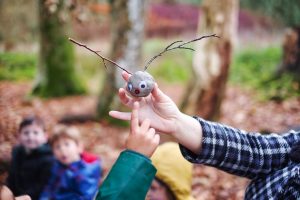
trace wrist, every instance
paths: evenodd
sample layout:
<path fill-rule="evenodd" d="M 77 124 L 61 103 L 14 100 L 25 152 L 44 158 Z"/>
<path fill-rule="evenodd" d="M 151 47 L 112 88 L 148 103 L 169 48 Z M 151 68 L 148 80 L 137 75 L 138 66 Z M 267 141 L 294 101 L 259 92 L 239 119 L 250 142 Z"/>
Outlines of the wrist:
<path fill-rule="evenodd" d="M 174 131 L 172 135 L 176 138 L 181 138 L 185 133 L 186 135 L 186 131 L 190 128 L 189 125 L 190 124 L 192 124 L 192 121 L 190 120 L 194 119 L 188 115 L 184 114 L 185 113 L 181 113 L 176 117 L 175 122 Z"/>
<path fill-rule="evenodd" d="M 141 157 L 145 159 L 150 161 L 150 156 L 148 156 L 136 150 L 133 150 L 128 148 L 123 152 L 126 152 L 136 155 L 136 156 Z"/>
<path fill-rule="evenodd" d="M 197 154 L 200 152 L 202 143 L 202 128 L 200 123 L 194 118 L 190 116 L 183 113 L 180 113 L 180 114 L 176 120 L 175 125 L 175 130 L 173 134 L 172 133 L 173 136 L 177 141 L 179 143 L 192 151 Z"/>

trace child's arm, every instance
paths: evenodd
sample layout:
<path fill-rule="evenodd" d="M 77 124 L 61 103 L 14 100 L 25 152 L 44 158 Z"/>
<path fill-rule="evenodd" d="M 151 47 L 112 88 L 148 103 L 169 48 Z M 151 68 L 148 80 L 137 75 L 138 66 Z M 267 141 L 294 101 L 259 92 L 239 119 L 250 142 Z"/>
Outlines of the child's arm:
<path fill-rule="evenodd" d="M 81 168 L 83 170 L 79 172 L 75 172 L 76 175 L 73 177 L 74 181 L 71 181 L 77 184 L 77 185 L 73 187 L 75 188 L 74 193 L 70 193 L 68 197 L 64 198 L 65 199 L 76 199 L 89 200 L 93 199 L 98 190 L 98 188 L 101 176 L 101 166 L 99 158 L 93 155 L 86 152 L 85 151 L 82 157 L 83 161 L 85 167 Z M 87 158 L 89 159 L 87 163 Z"/>
<path fill-rule="evenodd" d="M 51 198 L 52 187 L 54 184 L 57 177 L 56 178 L 57 172 L 56 174 L 57 170 L 58 167 L 56 166 L 58 165 L 55 161 L 54 163 L 51 167 L 50 175 L 49 178 L 48 182 L 44 185 L 40 195 L 39 196 L 39 200 L 47 200 Z"/>
<path fill-rule="evenodd" d="M 146 194 L 156 174 L 156 169 L 151 163 L 151 161 L 148 157 L 152 155 L 159 143 L 159 137 L 152 128 L 149 127 L 149 120 L 145 120 L 140 125 L 138 124 L 139 120 L 138 110 L 139 104 L 135 102 L 131 116 L 131 120 L 130 133 L 126 141 L 126 150 L 122 152 L 99 189 L 96 199 L 99 200 L 124 199 L 136 200 L 145 199 Z"/>
<path fill-rule="evenodd" d="M 9 170 L 8 176 L 6 182 L 7 185 L 10 189 L 15 191 L 16 186 L 15 177 L 16 177 L 14 164 L 15 163 L 11 162 L 11 166 L 12 166 Z"/>
<path fill-rule="evenodd" d="M 22 160 L 23 159 L 19 156 L 21 155 L 20 151 L 21 151 L 19 146 L 15 146 L 13 149 L 11 154 L 12 154 L 11 166 L 9 169 L 8 176 L 6 182 L 7 185 L 10 190 L 14 193 L 18 193 L 18 189 L 17 185 L 19 179 L 20 181 L 20 178 L 17 172 L 19 171 L 20 164 L 20 160 Z"/>

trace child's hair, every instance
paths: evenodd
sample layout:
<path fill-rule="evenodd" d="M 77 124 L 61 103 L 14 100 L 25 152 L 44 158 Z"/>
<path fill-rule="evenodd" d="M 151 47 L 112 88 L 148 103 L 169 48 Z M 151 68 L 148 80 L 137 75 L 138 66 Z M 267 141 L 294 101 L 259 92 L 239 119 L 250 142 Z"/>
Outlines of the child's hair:
<path fill-rule="evenodd" d="M 51 137 L 49 141 L 49 142 L 52 147 L 54 143 L 60 139 L 64 138 L 68 138 L 73 140 L 77 143 L 81 142 L 80 141 L 80 133 L 78 129 L 74 127 L 70 127 L 62 125 L 59 125 L 54 128 L 54 129 Z"/>
<path fill-rule="evenodd" d="M 27 126 L 35 124 L 36 125 L 40 127 L 45 131 L 45 126 L 44 122 L 40 117 L 36 116 L 27 116 L 29 117 L 25 117 L 21 122 L 19 126 L 19 131 L 20 133 L 22 129 Z"/>

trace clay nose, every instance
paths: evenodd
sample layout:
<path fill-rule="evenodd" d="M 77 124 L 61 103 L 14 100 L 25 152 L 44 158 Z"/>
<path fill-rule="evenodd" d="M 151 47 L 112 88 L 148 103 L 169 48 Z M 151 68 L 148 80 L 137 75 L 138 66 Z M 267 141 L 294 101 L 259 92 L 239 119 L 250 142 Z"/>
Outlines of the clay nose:
<path fill-rule="evenodd" d="M 135 94 L 139 94 L 141 92 L 137 89 L 134 90 Z"/>

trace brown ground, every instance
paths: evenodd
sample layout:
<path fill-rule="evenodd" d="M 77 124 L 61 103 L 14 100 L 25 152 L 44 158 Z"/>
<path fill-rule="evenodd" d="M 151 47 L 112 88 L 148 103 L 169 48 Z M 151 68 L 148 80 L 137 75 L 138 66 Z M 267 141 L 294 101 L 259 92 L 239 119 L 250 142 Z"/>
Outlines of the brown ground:
<path fill-rule="evenodd" d="M 93 96 L 81 96 L 60 98 L 56 98 L 45 100 L 37 98 L 29 99 L 26 95 L 30 90 L 31 86 L 30 83 L 22 83 L 0 82 L 0 114 L 1 118 L 0 123 L 0 159 L 10 160 L 10 153 L 12 145 L 16 144 L 16 129 L 22 117 L 29 114 L 39 114 L 46 122 L 49 130 L 56 123 L 65 115 L 92 114 L 95 109 L 97 98 Z M 281 103 L 269 102 L 259 102 L 255 100 L 253 93 L 243 91 L 237 87 L 229 86 L 226 93 L 226 97 L 223 103 L 222 111 L 223 115 L 220 121 L 233 126 L 250 131 L 258 131 L 265 130 L 277 132 L 287 129 L 292 126 L 300 125 L 300 99 L 291 99 Z M 128 128 L 120 128 L 108 125 L 103 122 L 88 121 L 90 122 L 79 123 L 73 124 L 81 130 L 87 150 L 93 152 L 102 158 L 104 164 L 105 174 L 111 166 L 124 146 L 124 140 L 128 132 Z M 194 186 L 193 193 L 198 200 L 203 199 L 207 200 L 226 199 L 232 200 L 237 199 L 242 199 L 246 185 L 248 180 L 230 175 L 205 166 L 195 166 Z M 162 90 L 172 97 L 176 103 L 180 102 L 181 95 L 184 88 L 179 85 L 161 85 Z M 179 88 L 174 91 L 174 87 Z M 168 140 L 165 137 L 163 141 Z"/>

